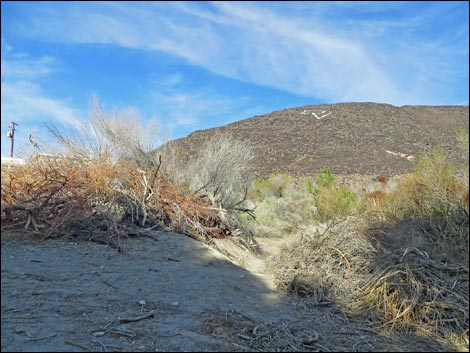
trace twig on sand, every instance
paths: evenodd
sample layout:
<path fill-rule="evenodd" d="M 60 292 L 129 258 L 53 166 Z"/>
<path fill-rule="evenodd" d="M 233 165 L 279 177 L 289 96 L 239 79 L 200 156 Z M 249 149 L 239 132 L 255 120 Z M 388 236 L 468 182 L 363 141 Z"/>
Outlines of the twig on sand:
<path fill-rule="evenodd" d="M 29 341 L 34 341 L 50 338 L 57 336 L 57 334 L 52 334 L 54 335 L 50 335 L 39 337 L 32 337 L 27 340 Z"/>
<path fill-rule="evenodd" d="M 150 312 L 150 313 L 140 316 L 133 318 L 124 318 L 119 320 L 119 322 L 120 324 L 125 323 L 135 322 L 149 318 L 154 316 L 155 314 L 154 312 Z"/>

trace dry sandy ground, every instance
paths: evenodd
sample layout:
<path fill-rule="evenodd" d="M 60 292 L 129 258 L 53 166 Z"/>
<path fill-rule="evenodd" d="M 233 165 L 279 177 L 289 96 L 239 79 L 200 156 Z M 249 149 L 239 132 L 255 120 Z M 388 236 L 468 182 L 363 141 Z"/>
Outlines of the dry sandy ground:
<path fill-rule="evenodd" d="M 277 351 L 283 350 L 320 351 L 439 351 L 445 350 L 435 342 L 410 336 L 386 337 L 374 332 L 367 322 L 347 317 L 336 307 L 314 307 L 301 300 L 277 291 L 269 274 L 251 272 L 236 264 L 220 253 L 192 239 L 176 233 L 155 231 L 151 236 L 126 240 L 124 254 L 105 245 L 73 238 L 66 238 L 41 241 L 6 233 L 2 233 L 1 252 L 1 351 Z M 250 256 L 239 249 L 239 258 L 252 265 L 251 270 L 262 271 L 263 258 L 247 260 Z M 269 241 L 265 240 L 265 247 L 269 248 Z M 138 304 L 143 300 L 145 305 Z"/>

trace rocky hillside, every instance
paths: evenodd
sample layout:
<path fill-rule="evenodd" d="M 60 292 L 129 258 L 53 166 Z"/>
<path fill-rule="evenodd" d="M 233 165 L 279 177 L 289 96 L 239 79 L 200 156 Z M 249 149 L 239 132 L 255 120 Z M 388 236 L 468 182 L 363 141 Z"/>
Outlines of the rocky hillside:
<path fill-rule="evenodd" d="M 183 151 L 183 155 L 188 158 L 195 154 L 208 138 L 216 134 L 229 133 L 255 147 L 256 157 L 252 167 L 254 177 L 266 176 L 274 172 L 288 172 L 295 175 L 311 175 L 326 165 L 336 174 L 396 175 L 410 170 L 418 154 L 436 146 L 443 148 L 454 161 L 462 161 L 466 154 L 457 148 L 456 130 L 463 128 L 469 130 L 469 106 L 407 106 L 397 107 L 387 104 L 365 103 L 340 103 L 338 104 L 312 105 L 277 111 L 236 122 L 225 126 L 194 132 L 186 137 L 174 141 Z"/>

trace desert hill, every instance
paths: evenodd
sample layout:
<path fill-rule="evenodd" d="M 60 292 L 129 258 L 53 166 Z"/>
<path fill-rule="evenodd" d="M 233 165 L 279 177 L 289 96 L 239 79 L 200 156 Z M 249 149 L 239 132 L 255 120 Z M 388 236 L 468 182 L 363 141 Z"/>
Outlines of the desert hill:
<path fill-rule="evenodd" d="M 182 149 L 185 158 L 190 158 L 214 134 L 229 133 L 253 146 L 256 156 L 253 165 L 253 175 L 257 177 L 266 176 L 274 172 L 288 172 L 294 175 L 311 175 L 327 165 L 335 174 L 395 175 L 410 171 L 417 155 L 435 146 L 443 148 L 453 161 L 461 161 L 465 157 L 463 152 L 457 148 L 456 130 L 469 127 L 469 106 L 406 106 L 398 107 L 388 104 L 366 103 L 340 103 L 305 106 L 282 110 L 242 120 L 220 127 L 196 131 L 185 137 L 173 141 Z"/>

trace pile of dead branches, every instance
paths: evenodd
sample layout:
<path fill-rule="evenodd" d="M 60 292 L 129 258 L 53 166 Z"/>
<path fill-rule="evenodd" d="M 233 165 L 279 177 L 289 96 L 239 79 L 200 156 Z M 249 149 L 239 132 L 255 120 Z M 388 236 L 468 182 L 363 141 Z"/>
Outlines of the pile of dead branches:
<path fill-rule="evenodd" d="M 222 238 L 232 233 L 234 225 L 224 209 L 214 208 L 205 200 L 197 196 L 190 189 L 174 184 L 159 171 L 161 163 L 158 159 L 145 168 L 129 160 L 124 160 L 117 162 L 103 157 L 93 159 L 57 157 L 31 158 L 25 166 L 9 169 L 2 172 L 1 189 L 1 202 L 2 230 L 21 230 L 31 232 L 45 238 L 55 237 L 67 234 L 86 235 L 92 237 L 99 234 L 101 238 L 111 240 L 113 244 L 119 244 L 119 238 L 138 228 L 159 228 L 168 227 L 175 231 L 189 235 L 200 240 L 208 241 L 212 238 Z"/>

